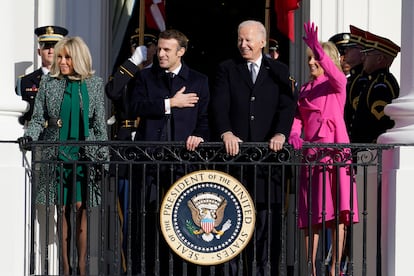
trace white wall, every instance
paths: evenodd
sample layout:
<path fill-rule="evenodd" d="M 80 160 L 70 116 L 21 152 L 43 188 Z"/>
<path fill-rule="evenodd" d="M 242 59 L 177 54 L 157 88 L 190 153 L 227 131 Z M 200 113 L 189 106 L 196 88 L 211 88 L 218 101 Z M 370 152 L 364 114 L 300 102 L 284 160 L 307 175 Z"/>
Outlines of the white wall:
<path fill-rule="evenodd" d="M 28 5 L 26 9 L 21 9 L 27 1 L 17 0 L 15 1 L 3 1 L 0 10 L 0 23 L 3 27 L 1 48 L 2 54 L 0 81 L 2 90 L 0 94 L 0 124 L 2 128 L 0 135 L 1 142 L 0 147 L 0 190 L 0 212 L 3 225 L 0 229 L 0 243 L 3 247 L 0 251 L 0 275 L 28 275 L 28 250 L 27 246 L 29 225 L 27 220 L 29 216 L 28 209 L 30 205 L 30 192 L 25 185 L 25 173 L 22 163 L 22 155 L 14 141 L 23 134 L 22 128 L 18 123 L 17 117 L 26 109 L 26 104 L 16 96 L 14 90 L 17 68 L 31 65 L 33 58 L 32 52 L 24 52 L 26 35 L 32 39 L 33 35 L 22 26 L 30 25 L 34 12 L 32 5 Z M 27 65 L 20 62 L 28 62 Z"/>

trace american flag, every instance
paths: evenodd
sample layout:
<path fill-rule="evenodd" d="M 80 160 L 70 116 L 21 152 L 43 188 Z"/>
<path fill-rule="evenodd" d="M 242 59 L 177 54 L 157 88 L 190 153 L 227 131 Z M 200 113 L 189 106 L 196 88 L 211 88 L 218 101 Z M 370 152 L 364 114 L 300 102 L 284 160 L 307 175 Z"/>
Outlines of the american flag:
<path fill-rule="evenodd" d="M 165 0 L 145 0 L 145 12 L 146 24 L 148 28 L 156 30 L 164 31 L 166 29 L 165 18 L 166 20 L 165 11 Z"/>

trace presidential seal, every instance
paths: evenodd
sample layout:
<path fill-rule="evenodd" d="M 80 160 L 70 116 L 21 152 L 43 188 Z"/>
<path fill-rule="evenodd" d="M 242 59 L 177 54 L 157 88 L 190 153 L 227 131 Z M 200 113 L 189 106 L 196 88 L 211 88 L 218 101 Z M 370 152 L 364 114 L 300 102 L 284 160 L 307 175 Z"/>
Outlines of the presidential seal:
<path fill-rule="evenodd" d="M 164 237 L 171 249 L 178 255 L 187 261 L 199 265 L 214 265 L 226 262 L 237 256 L 247 245 L 253 234 L 255 223 L 255 210 L 253 202 L 247 190 L 237 179 L 221 171 L 209 170 L 200 170 L 188 174 L 177 180 L 168 191 L 164 197 L 161 205 L 160 216 L 161 229 Z"/>

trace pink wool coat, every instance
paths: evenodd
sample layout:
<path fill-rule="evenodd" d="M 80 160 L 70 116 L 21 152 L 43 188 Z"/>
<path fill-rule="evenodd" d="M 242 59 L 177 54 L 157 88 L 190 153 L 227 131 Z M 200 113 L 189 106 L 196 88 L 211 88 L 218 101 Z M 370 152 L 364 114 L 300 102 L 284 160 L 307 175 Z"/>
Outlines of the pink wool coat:
<path fill-rule="evenodd" d="M 344 119 L 344 108 L 346 97 L 346 76 L 335 65 L 331 59 L 323 51 L 319 53 L 320 58 L 319 63 L 324 70 L 324 74 L 302 86 L 299 95 L 297 112 L 290 134 L 302 136 L 305 142 L 316 143 L 350 143 Z M 338 152 L 331 150 L 314 148 L 305 150 L 304 157 L 317 153 L 316 158 L 324 157 L 318 161 L 318 165 L 302 166 L 299 194 L 299 210 L 298 227 L 303 228 L 320 225 L 323 221 L 335 223 L 335 210 L 337 205 L 336 194 L 337 186 L 339 190 L 339 197 L 340 219 L 342 223 L 359 222 L 356 185 L 349 172 L 349 168 L 343 167 L 337 170 L 338 166 L 325 164 L 335 163 L 332 157 Z M 345 149 L 341 156 L 349 155 L 349 150 Z M 312 211 L 312 219 L 309 225 L 309 211 Z M 325 217 L 323 217 L 323 202 L 325 202 Z M 337 174 L 339 172 L 339 182 L 336 184 Z M 354 213 L 351 219 L 350 213 L 351 209 Z M 353 200 L 351 201 L 351 192 Z"/>

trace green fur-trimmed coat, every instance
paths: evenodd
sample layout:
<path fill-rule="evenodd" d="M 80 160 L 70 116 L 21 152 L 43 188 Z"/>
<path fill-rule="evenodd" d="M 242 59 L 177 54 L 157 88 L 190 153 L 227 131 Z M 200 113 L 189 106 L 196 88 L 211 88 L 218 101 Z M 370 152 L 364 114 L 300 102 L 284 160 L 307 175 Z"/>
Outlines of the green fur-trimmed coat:
<path fill-rule="evenodd" d="M 50 118 L 59 118 L 64 94 L 67 84 L 67 79 L 59 79 L 45 75 L 41 80 L 38 93 L 35 101 L 33 115 L 24 135 L 32 137 L 33 141 L 41 140 L 50 142 L 59 141 L 59 134 L 60 128 L 54 127 L 49 127 L 45 128 L 45 122 Z M 104 87 L 102 77 L 93 76 L 85 80 L 89 97 L 89 135 L 85 141 L 108 141 L 104 98 L 105 100 Z M 57 203 L 56 190 L 57 192 L 56 169 L 56 164 L 48 163 L 44 163 L 34 170 L 35 174 L 32 177 L 32 181 L 38 181 L 34 184 L 36 196 L 36 204 L 44 204 L 53 205 Z M 96 171 L 92 168 L 88 182 L 89 192 L 88 198 L 90 206 L 95 206 L 99 204 L 101 196 L 99 184 L 100 181 L 96 181 Z M 89 145 L 85 147 L 85 155 L 88 160 L 94 161 L 101 160 L 106 161 L 109 159 L 108 148 Z M 41 158 L 41 160 L 57 160 L 59 146 L 51 146 L 49 147 L 42 147 L 40 152 L 34 148 L 33 151 L 33 158 Z M 46 190 L 49 190 L 48 199 L 47 198 Z"/>

